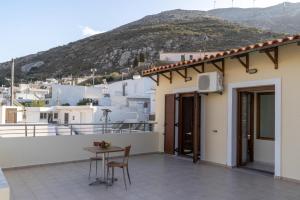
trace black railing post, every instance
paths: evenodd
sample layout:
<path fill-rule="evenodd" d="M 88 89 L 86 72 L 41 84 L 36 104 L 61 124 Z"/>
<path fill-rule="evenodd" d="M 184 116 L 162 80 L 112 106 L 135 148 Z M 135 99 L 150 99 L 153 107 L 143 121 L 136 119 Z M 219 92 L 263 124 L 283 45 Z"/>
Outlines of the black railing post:
<path fill-rule="evenodd" d="M 36 134 L 36 127 L 37 126 L 33 125 L 33 135 L 35 138 Z"/>
<path fill-rule="evenodd" d="M 72 125 L 70 125 L 70 135 L 72 135 Z"/>
<path fill-rule="evenodd" d="M 27 128 L 27 124 L 25 124 L 25 137 L 29 136 L 28 135 Z"/>

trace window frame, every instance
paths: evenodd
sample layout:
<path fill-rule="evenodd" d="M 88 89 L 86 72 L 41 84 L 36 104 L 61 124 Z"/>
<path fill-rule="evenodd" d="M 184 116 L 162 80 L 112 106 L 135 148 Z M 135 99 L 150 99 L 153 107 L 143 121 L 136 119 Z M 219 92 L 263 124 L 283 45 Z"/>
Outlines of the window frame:
<path fill-rule="evenodd" d="M 40 120 L 44 120 L 47 119 L 47 113 L 43 112 L 41 112 L 40 115 Z"/>
<path fill-rule="evenodd" d="M 267 137 L 261 136 L 260 129 L 260 104 L 261 96 L 264 95 L 274 95 L 274 99 L 275 97 L 275 92 L 273 91 L 271 92 L 261 92 L 257 93 L 256 102 L 256 139 L 261 140 L 275 141 L 275 131 L 275 127 L 274 127 L 274 131 L 273 135 L 274 135 L 273 137 Z M 274 122 L 274 126 L 275 126 L 275 120 Z"/>

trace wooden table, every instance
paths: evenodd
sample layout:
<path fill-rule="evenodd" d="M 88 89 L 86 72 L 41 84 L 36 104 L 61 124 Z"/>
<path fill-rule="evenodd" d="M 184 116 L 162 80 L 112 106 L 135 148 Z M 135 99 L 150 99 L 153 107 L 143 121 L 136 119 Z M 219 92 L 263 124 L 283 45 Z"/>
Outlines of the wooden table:
<path fill-rule="evenodd" d="M 94 182 L 89 185 L 107 184 L 108 184 L 108 177 L 106 177 L 105 167 L 106 163 L 106 155 L 110 153 L 119 152 L 125 151 L 124 150 L 124 149 L 120 147 L 115 146 L 111 146 L 106 148 L 102 148 L 97 146 L 92 146 L 94 147 L 87 147 L 83 149 L 85 150 L 95 154 L 102 154 L 102 167 L 101 172 L 102 170 L 101 178 L 97 178 L 95 182 Z"/>

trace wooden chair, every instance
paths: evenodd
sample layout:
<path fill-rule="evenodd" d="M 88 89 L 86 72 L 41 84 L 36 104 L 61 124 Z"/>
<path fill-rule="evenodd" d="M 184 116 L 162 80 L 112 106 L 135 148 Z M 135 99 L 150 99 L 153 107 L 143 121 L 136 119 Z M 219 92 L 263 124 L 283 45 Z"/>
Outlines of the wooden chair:
<path fill-rule="evenodd" d="M 114 168 L 121 168 L 123 172 L 123 178 L 125 186 L 126 191 L 127 190 L 127 186 L 125 172 L 125 168 L 126 168 L 128 180 L 131 185 L 131 180 L 130 178 L 128 166 L 128 162 L 130 154 L 131 145 L 126 147 L 125 147 L 124 151 L 124 155 L 123 160 L 122 162 L 112 161 L 108 162 L 107 165 L 107 177 L 109 177 L 109 169 L 112 168 L 112 185 L 114 182 Z"/>

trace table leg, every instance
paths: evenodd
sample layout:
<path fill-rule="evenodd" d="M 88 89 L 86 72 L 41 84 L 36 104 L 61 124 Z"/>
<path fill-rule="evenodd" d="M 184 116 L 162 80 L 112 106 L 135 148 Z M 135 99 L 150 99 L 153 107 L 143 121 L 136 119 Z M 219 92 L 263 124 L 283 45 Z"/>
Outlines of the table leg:
<path fill-rule="evenodd" d="M 113 185 L 112 184 L 112 182 L 111 178 L 108 178 L 106 174 L 106 170 L 105 170 L 107 166 L 106 165 L 106 153 L 102 153 L 102 162 L 101 177 L 96 179 L 97 180 L 89 184 L 90 186 L 94 185 L 105 184 L 109 186 Z M 116 181 L 119 179 L 115 178 L 114 181 Z"/>

